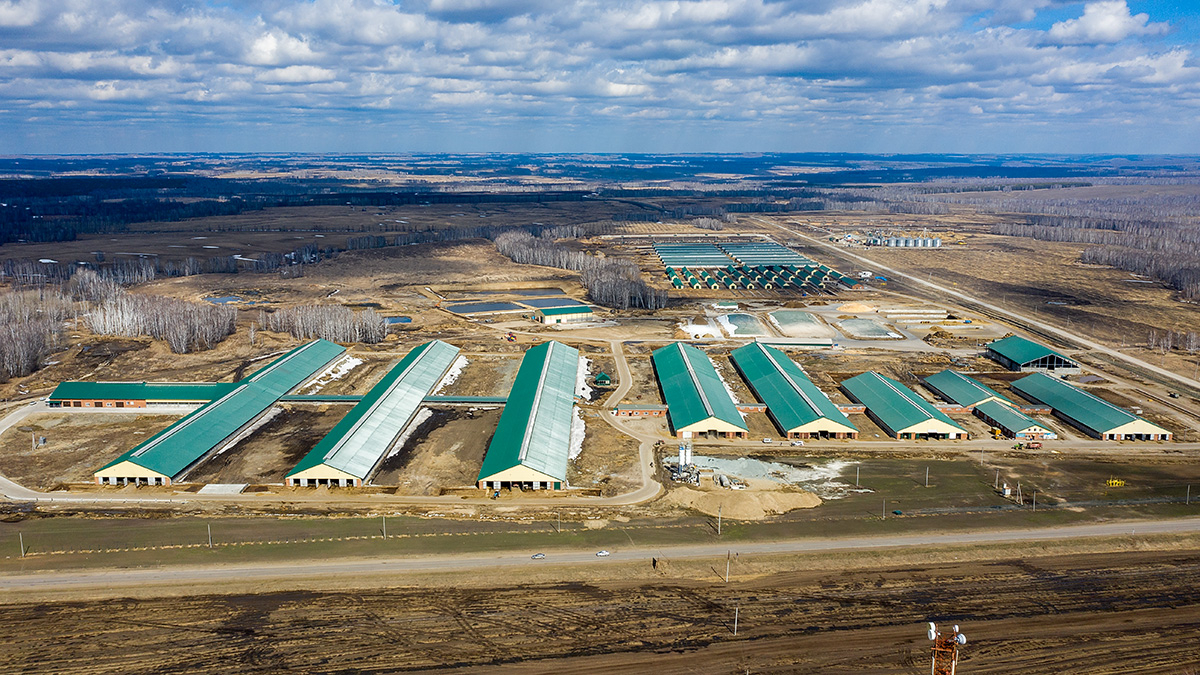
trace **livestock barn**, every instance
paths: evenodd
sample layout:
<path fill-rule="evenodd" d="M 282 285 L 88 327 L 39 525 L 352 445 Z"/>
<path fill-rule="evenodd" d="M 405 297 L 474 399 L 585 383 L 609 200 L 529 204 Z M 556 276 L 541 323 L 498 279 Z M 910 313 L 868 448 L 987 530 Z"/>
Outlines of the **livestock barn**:
<path fill-rule="evenodd" d="M 181 480 L 189 470 L 251 425 L 283 396 L 306 382 L 345 353 L 345 348 L 324 340 L 317 340 L 294 349 L 249 377 L 238 382 L 230 392 L 194 411 L 96 471 L 94 475 L 97 484 L 123 484 L 168 485 Z"/>
<path fill-rule="evenodd" d="M 1173 436 L 1171 432 L 1091 393 L 1070 384 L 1058 378 L 1041 373 L 1035 373 L 1013 382 L 1012 388 L 1029 400 L 1049 406 L 1055 415 L 1091 436 L 1104 440 L 1171 440 Z"/>
<path fill-rule="evenodd" d="M 924 378 L 923 382 L 926 387 L 943 399 L 964 408 L 970 409 L 987 401 L 994 401 L 1005 404 L 1012 404 L 1006 398 L 994 390 L 972 378 L 952 370 L 945 370 Z"/>
<path fill-rule="evenodd" d="M 237 383 L 213 383 L 193 382 L 177 383 L 155 382 L 94 382 L 72 381 L 60 383 L 47 399 L 49 407 L 132 408 L 167 405 L 201 405 L 206 404 L 227 394 L 237 387 Z"/>
<path fill-rule="evenodd" d="M 374 386 L 286 476 L 287 484 L 295 486 L 362 486 L 385 456 L 397 438 L 410 423 L 422 404 L 450 369 L 459 354 L 459 348 L 440 341 L 432 341 L 413 349 Z"/>
<path fill-rule="evenodd" d="M 1016 372 L 1033 371 L 1047 371 L 1068 374 L 1079 372 L 1079 365 L 1064 355 L 1045 346 L 1022 337 L 1013 335 L 987 344 L 987 356 L 1009 369 Z"/>
<path fill-rule="evenodd" d="M 528 349 L 525 353 L 493 438 L 488 448 L 476 483 L 478 487 L 490 489 L 522 488 L 535 489 L 561 489 L 566 485 L 579 361 L 579 351 L 554 340 Z"/>
<path fill-rule="evenodd" d="M 920 396 L 897 381 L 874 372 L 868 372 L 841 382 L 841 389 L 853 401 L 863 404 L 869 416 L 892 437 L 898 439 L 967 439 L 968 432 Z"/>
<path fill-rule="evenodd" d="M 758 398 L 765 402 L 768 413 L 780 431 L 790 439 L 829 438 L 858 438 L 858 431 L 829 399 L 787 355 L 778 349 L 759 343 L 752 343 L 731 352 L 731 360 Z"/>
<path fill-rule="evenodd" d="M 670 423 L 678 438 L 685 439 L 700 436 L 722 436 L 728 438 L 747 438 L 748 428 L 729 392 L 725 387 L 708 356 L 696 347 L 677 342 L 652 352 L 652 363 L 667 406 Z"/>

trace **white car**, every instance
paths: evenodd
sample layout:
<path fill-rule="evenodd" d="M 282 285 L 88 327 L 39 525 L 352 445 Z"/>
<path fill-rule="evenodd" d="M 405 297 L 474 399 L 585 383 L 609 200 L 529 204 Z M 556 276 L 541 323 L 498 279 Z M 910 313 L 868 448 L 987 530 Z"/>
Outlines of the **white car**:
<path fill-rule="evenodd" d="M 597 558 L 598 557 L 607 557 L 611 555 L 609 551 L 605 550 L 601 550 L 596 553 Z"/>
<path fill-rule="evenodd" d="M 773 442 L 771 438 L 762 438 L 762 443 L 766 444 L 770 444 Z"/>
<path fill-rule="evenodd" d="M 802 446 L 804 445 L 804 441 L 802 440 L 795 440 L 791 442 L 791 446 Z"/>

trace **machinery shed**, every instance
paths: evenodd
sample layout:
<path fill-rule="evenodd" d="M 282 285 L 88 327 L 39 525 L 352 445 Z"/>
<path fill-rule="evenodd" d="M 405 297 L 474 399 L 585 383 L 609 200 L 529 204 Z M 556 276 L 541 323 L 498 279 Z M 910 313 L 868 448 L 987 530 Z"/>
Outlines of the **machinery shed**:
<path fill-rule="evenodd" d="M 940 397 L 963 408 L 972 408 L 981 403 L 988 401 L 994 401 L 1004 404 L 1012 404 L 1006 398 L 994 390 L 972 378 L 952 370 L 948 369 L 922 379 L 924 385 Z"/>
<path fill-rule="evenodd" d="M 434 390 L 456 360 L 460 351 L 457 347 L 435 340 L 413 349 L 374 386 L 286 476 L 286 483 L 295 486 L 362 486 L 416 414 L 425 398 Z"/>
<path fill-rule="evenodd" d="M 178 383 L 156 382 L 96 382 L 70 381 L 60 383 L 48 398 L 48 406 L 53 407 L 96 407 L 119 408 L 142 408 L 159 405 L 201 405 L 222 397 L 237 387 L 237 383 L 214 383 L 192 382 Z"/>
<path fill-rule="evenodd" d="M 731 354 L 731 360 L 757 397 L 766 404 L 768 413 L 779 429 L 790 439 L 827 438 L 857 438 L 858 431 L 828 398 L 786 354 L 776 348 L 755 342 L 734 350 Z"/>
<path fill-rule="evenodd" d="M 729 392 L 725 387 L 708 356 L 696 347 L 677 342 L 652 352 L 652 363 L 667 406 L 670 424 L 679 438 L 690 438 L 700 435 L 718 435 L 730 438 L 745 438 L 748 434 L 748 428 Z"/>
<path fill-rule="evenodd" d="M 1056 439 L 1057 435 L 1045 425 L 1007 404 L 989 400 L 974 406 L 974 413 L 985 422 L 1000 430 L 1006 437 L 1024 440 L 1045 440 Z"/>
<path fill-rule="evenodd" d="M 260 417 L 285 394 L 307 381 L 344 353 L 346 348 L 324 340 L 317 340 L 292 350 L 248 378 L 241 381 L 228 393 L 196 410 L 98 470 L 94 474 L 97 484 L 151 484 L 168 485 L 179 480 L 188 470 Z"/>
<path fill-rule="evenodd" d="M 1079 371 L 1079 365 L 1060 353 L 1045 346 L 1022 337 L 1013 335 L 987 344 L 987 356 L 1009 369 L 1017 372 L 1028 371 L 1053 371 L 1071 373 Z"/>
<path fill-rule="evenodd" d="M 585 305 L 565 306 L 541 308 L 536 310 L 534 316 L 539 322 L 547 324 L 554 324 L 584 322 L 591 321 L 594 317 L 592 309 Z"/>
<path fill-rule="evenodd" d="M 1105 440 L 1172 440 L 1172 432 L 1058 378 L 1041 373 L 1035 373 L 1015 381 L 1012 385 L 1013 389 L 1029 400 L 1049 406 L 1055 415 L 1091 436 Z"/>
<path fill-rule="evenodd" d="M 504 488 L 560 489 L 566 485 L 579 357 L 578 350 L 555 341 L 549 341 L 526 351 L 495 433 L 485 455 L 477 481 L 477 487 L 499 490 Z"/>
<path fill-rule="evenodd" d="M 920 396 L 897 381 L 874 372 L 867 372 L 841 382 L 841 388 L 851 400 L 863 404 L 869 416 L 895 439 L 966 439 L 968 432 Z"/>

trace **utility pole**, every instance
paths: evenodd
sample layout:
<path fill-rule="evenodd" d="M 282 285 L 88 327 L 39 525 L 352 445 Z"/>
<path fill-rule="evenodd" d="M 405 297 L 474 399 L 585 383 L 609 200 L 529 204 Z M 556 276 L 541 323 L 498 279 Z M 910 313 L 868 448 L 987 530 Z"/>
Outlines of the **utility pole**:
<path fill-rule="evenodd" d="M 207 524 L 208 538 L 208 546 L 211 550 L 212 546 L 212 543 L 211 524 Z"/>
<path fill-rule="evenodd" d="M 722 535 L 721 534 L 722 507 L 719 504 L 718 509 L 718 536 Z"/>
<path fill-rule="evenodd" d="M 882 514 L 883 520 L 886 520 L 887 512 L 886 503 L 886 499 L 884 499 L 883 502 L 883 509 Z"/>
<path fill-rule="evenodd" d="M 727 562 L 725 578 L 725 582 L 728 583 L 729 579 L 730 568 L 731 556 L 731 551 L 727 551 Z"/>
<path fill-rule="evenodd" d="M 740 604 L 735 606 L 734 632 L 734 636 L 736 636 L 738 631 L 738 624 L 739 616 Z"/>
<path fill-rule="evenodd" d="M 386 541 L 387 537 L 386 518 L 386 514 L 382 516 L 383 526 L 383 537 Z"/>
<path fill-rule="evenodd" d="M 1023 496 L 1021 488 L 1021 484 L 1019 480 L 1017 488 L 1018 495 L 1018 503 L 1023 506 Z"/>
<path fill-rule="evenodd" d="M 997 469 L 996 472 L 994 486 L 995 489 L 999 489 L 999 469 Z"/>
<path fill-rule="evenodd" d="M 1032 508 L 1033 512 L 1036 512 L 1036 500 L 1037 490 L 1035 489 L 1033 493 L 1033 497 Z"/>
<path fill-rule="evenodd" d="M 860 487 L 859 479 L 860 475 L 860 466 L 856 466 L 856 487 Z"/>
<path fill-rule="evenodd" d="M 561 533 L 561 513 L 556 511 L 556 533 Z"/>
<path fill-rule="evenodd" d="M 19 542 L 21 557 L 25 557 L 26 550 L 23 543 L 23 533 L 19 531 Z"/>
<path fill-rule="evenodd" d="M 927 466 L 925 474 L 925 487 L 927 488 L 929 484 L 929 467 Z"/>

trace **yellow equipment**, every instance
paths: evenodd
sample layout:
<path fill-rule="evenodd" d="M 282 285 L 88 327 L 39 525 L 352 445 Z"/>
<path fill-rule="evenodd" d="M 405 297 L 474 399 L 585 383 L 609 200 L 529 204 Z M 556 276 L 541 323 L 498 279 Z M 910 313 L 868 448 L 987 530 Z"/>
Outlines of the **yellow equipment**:
<path fill-rule="evenodd" d="M 1110 477 L 1106 482 L 1106 486 L 1112 488 L 1125 486 L 1125 480 L 1113 477 Z"/>

